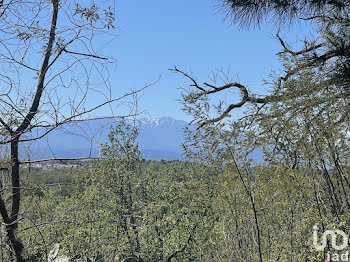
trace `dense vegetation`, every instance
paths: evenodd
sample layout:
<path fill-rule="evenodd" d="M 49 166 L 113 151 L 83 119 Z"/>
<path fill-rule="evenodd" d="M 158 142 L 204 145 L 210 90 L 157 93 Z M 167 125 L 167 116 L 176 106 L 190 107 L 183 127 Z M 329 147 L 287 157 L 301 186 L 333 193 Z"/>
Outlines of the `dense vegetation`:
<path fill-rule="evenodd" d="M 190 87 L 183 97 L 183 110 L 193 118 L 196 129 L 189 128 L 184 146 L 185 161 L 146 161 L 140 152 L 137 143 L 137 128 L 122 121 L 113 128 L 98 160 L 82 162 L 70 169 L 45 170 L 28 167 L 19 170 L 18 145 L 22 136 L 36 126 L 46 126 L 45 110 L 38 110 L 47 68 L 40 71 L 37 92 L 27 116 L 21 114 L 23 105 L 15 105 L 18 115 L 2 113 L 1 123 L 2 144 L 10 144 L 10 157 L 1 161 L 1 165 L 9 169 L 2 169 L 0 212 L 2 217 L 0 245 L 0 258 L 4 261 L 82 261 L 320 261 L 340 261 L 340 256 L 350 249 L 336 250 L 329 243 L 323 251 L 315 248 L 313 236 L 314 225 L 318 226 L 320 234 L 329 228 L 350 233 L 350 116 L 350 72 L 349 1 L 326 0 L 294 1 L 267 0 L 261 1 L 221 0 L 228 18 L 242 26 L 260 25 L 266 19 L 271 19 L 282 31 L 284 23 L 291 23 L 297 19 L 307 20 L 317 28 L 314 39 L 304 40 L 301 50 L 295 50 L 277 34 L 275 39 L 281 43 L 282 51 L 278 54 L 283 64 L 282 72 L 274 74 L 266 82 L 270 91 L 264 96 L 253 95 L 244 84 L 233 81 L 229 75 L 218 74 L 209 82 L 201 82 L 195 77 L 176 67 L 172 69 L 190 81 Z M 43 64 L 48 68 L 53 46 L 59 55 L 67 51 L 66 45 L 54 40 L 60 1 L 52 0 L 53 10 L 50 39 Z M 94 4 L 91 8 L 76 7 L 83 22 L 87 21 L 92 24 L 100 19 Z M 237 88 L 241 95 L 239 100 L 222 101 L 212 96 L 229 91 Z M 263 153 L 264 161 L 258 164 L 251 159 L 252 152 L 257 150 Z M 38 37 L 45 43 L 46 37 L 21 35 L 19 42 Z M 71 52 L 75 55 L 106 60 L 94 54 Z M 55 127 L 76 118 L 75 114 L 51 125 Z M 244 109 L 242 118 L 232 117 L 236 108 Z M 107 19 L 103 29 L 111 27 L 112 19 L 106 11 Z M 60 114 L 54 106 L 52 117 Z M 85 113 L 85 108 L 78 116 Z"/>
<path fill-rule="evenodd" d="M 349 230 L 346 204 L 349 184 L 341 185 L 340 176 L 345 178 L 349 171 L 345 167 L 341 172 L 335 168 L 336 162 L 318 155 L 304 163 L 310 167 L 292 168 L 285 162 L 251 166 L 239 157 L 243 154 L 235 152 L 236 145 L 232 136 L 228 148 L 220 147 L 220 154 L 210 158 L 210 154 L 205 155 L 206 163 L 197 161 L 147 161 L 142 158 L 136 143 L 137 130 L 121 122 L 110 134 L 110 143 L 104 146 L 102 159 L 85 163 L 76 169 L 43 171 L 39 169 L 31 170 L 29 175 L 27 169 L 22 170 L 24 181 L 24 198 L 22 218 L 18 234 L 26 247 L 25 254 L 30 261 L 42 261 L 55 244 L 60 243 L 60 253 L 76 259 L 89 258 L 89 261 L 259 261 L 259 247 L 263 261 L 321 261 L 325 253 L 316 251 L 312 245 L 312 228 L 315 223 L 323 227 L 338 227 Z M 321 179 L 328 174 L 335 191 L 327 191 L 327 180 Z M 327 166 L 320 170 L 316 164 L 327 160 Z M 206 145 L 212 147 L 210 136 Z M 198 150 L 194 153 L 198 156 L 202 153 Z M 324 147 L 322 153 L 328 153 Z M 314 149 L 308 148 L 309 154 Z"/>

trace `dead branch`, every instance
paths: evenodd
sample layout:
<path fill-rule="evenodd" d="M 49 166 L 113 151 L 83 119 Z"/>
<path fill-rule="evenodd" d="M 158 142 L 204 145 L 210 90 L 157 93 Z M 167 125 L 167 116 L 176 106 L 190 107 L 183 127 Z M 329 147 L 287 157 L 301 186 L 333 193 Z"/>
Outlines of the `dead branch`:
<path fill-rule="evenodd" d="M 265 104 L 274 101 L 278 101 L 282 100 L 283 96 L 276 95 L 266 96 L 262 98 L 258 98 L 250 94 L 245 86 L 239 83 L 235 82 L 229 83 L 222 86 L 217 87 L 213 85 L 207 83 L 203 83 L 204 86 L 201 86 L 196 82 L 195 82 L 193 77 L 189 76 L 189 74 L 181 70 L 180 71 L 177 67 L 173 67 L 175 68 L 169 70 L 173 72 L 179 73 L 188 78 L 196 84 L 190 86 L 194 86 L 201 91 L 194 94 L 194 99 L 196 100 L 203 96 L 209 95 L 220 92 L 224 90 L 230 89 L 235 87 L 240 91 L 241 95 L 241 99 L 239 102 L 230 104 L 222 114 L 215 118 L 209 119 L 201 123 L 200 123 L 199 127 L 203 127 L 205 125 L 215 123 L 229 116 L 229 114 L 233 109 L 243 107 L 246 103 L 250 102 L 258 104 Z M 205 86 L 211 89 L 205 89 L 204 85 Z"/>

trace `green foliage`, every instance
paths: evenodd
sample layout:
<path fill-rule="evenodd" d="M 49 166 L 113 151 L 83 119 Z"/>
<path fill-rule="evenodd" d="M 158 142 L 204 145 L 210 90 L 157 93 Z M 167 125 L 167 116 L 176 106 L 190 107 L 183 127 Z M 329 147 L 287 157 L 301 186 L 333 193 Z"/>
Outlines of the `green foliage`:
<path fill-rule="evenodd" d="M 72 260 L 103 261 L 189 261 L 325 261 L 330 245 L 323 251 L 315 251 L 312 240 L 313 225 L 317 225 L 323 230 L 336 228 L 350 233 L 349 132 L 349 28 L 346 1 L 227 1 L 228 9 L 235 20 L 250 23 L 271 14 L 284 21 L 303 14 L 321 16 L 313 19 L 318 20 L 322 42 L 320 46 L 317 41 L 305 42 L 305 49 L 295 53 L 280 39 L 284 49 L 280 54 L 286 73 L 281 86 L 281 77 L 272 77 L 270 84 L 273 96 L 277 97 L 261 107 L 252 103 L 241 120 L 212 121 L 196 130 L 189 128 L 184 149 L 187 157 L 186 161 L 145 161 L 137 144 L 138 129 L 123 120 L 112 128 L 99 160 L 86 162 L 76 169 L 55 170 L 23 169 L 23 200 L 19 235 L 25 246 L 27 261 L 45 261 L 53 246 L 60 244 L 59 255 L 68 255 Z M 214 85 L 204 84 L 209 91 L 203 94 L 195 80 L 190 78 L 196 90 L 183 96 L 184 110 L 200 123 L 212 118 L 213 111 L 220 115 L 225 113 L 225 104 L 212 105 L 208 95 L 217 92 Z M 76 14 L 92 24 L 100 19 L 98 8 L 77 6 Z M 255 163 L 251 156 L 258 148 L 264 152 L 264 163 Z M 11 197 L 11 191 L 5 187 L 1 192 L 4 199 Z M 251 103 L 256 98 L 247 95 Z M 29 36 L 19 35 L 22 40 Z M 2 185 L 10 183 L 4 179 Z"/>
<path fill-rule="evenodd" d="M 92 260 L 102 256 L 104 261 L 190 261 L 199 256 L 194 250 L 199 250 L 204 253 L 208 245 L 206 232 L 210 232 L 212 211 L 210 199 L 214 197 L 212 185 L 206 183 L 210 177 L 197 179 L 207 169 L 198 165 L 178 161 L 164 162 L 144 161 L 136 143 L 137 129 L 121 122 L 111 132 L 109 136 L 110 142 L 103 147 L 101 160 L 89 162 L 79 169 L 69 174 L 56 170 L 47 174 L 30 173 L 25 181 L 27 187 L 38 187 L 38 191 L 30 191 L 26 194 L 23 209 L 28 210 L 25 222 L 21 224 L 21 237 L 27 244 L 26 253 L 34 262 L 36 257 L 42 257 L 53 243 L 61 243 L 60 252 L 71 257 L 78 256 L 88 257 Z M 64 183 L 61 187 L 39 186 L 63 180 L 70 181 L 71 184 Z M 199 247 L 192 246 L 195 240 L 203 244 Z M 54 174 L 59 174 L 56 181 L 52 181 Z M 30 175 L 35 175 L 40 179 L 34 180 Z"/>
<path fill-rule="evenodd" d="M 267 83 L 272 91 L 264 97 L 252 95 L 244 85 L 230 80 L 230 76 L 225 74 L 214 77 L 212 84 L 205 82 L 201 85 L 195 78 L 176 68 L 173 70 L 188 78 L 192 87 L 183 97 L 184 111 L 192 117 L 198 128 L 187 130 L 187 140 L 184 146 L 188 158 L 215 168 L 218 180 L 222 182 L 220 194 L 230 193 L 219 198 L 223 211 L 232 209 L 233 219 L 225 218 L 225 237 L 221 243 L 226 243 L 228 248 L 221 250 L 220 261 L 326 261 L 326 252 L 330 250 L 329 246 L 322 252 L 315 252 L 311 241 L 313 224 L 319 224 L 323 230 L 339 228 L 349 233 L 350 186 L 349 181 L 349 131 L 349 96 L 349 60 L 349 1 L 247 1 L 223 0 L 224 6 L 228 17 L 242 26 L 260 25 L 263 19 L 277 21 L 276 26 L 292 21 L 296 18 L 301 18 L 311 21 L 318 29 L 316 39 L 304 40 L 302 49 L 295 51 L 277 34 L 283 50 L 278 54 L 283 64 L 284 72 L 280 75 L 273 74 Z M 212 97 L 213 94 L 226 92 L 233 87 L 238 88 L 242 95 L 240 101 L 227 104 Z M 264 163 L 259 165 L 253 161 L 251 155 L 256 149 L 264 152 Z M 239 120 L 230 118 L 235 109 L 248 105 L 245 109 L 243 117 Z M 231 179 L 228 183 L 222 179 L 231 175 Z M 227 192 L 222 188 L 231 187 Z"/>
<path fill-rule="evenodd" d="M 311 0 L 266 0 L 221 0 L 223 7 L 228 19 L 232 19 L 234 23 L 239 23 L 242 27 L 258 25 L 263 21 L 273 21 L 276 25 L 281 25 L 285 23 L 295 22 L 299 18 L 321 17 L 336 12 L 343 11 L 349 4 L 349 0 Z"/>

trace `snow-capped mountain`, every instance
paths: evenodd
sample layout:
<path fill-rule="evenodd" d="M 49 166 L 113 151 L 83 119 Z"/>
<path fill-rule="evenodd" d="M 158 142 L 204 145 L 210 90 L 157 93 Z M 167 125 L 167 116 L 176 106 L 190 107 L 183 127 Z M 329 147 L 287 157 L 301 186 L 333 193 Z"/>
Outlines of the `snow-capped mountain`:
<path fill-rule="evenodd" d="M 48 134 L 45 138 L 29 143 L 24 144 L 22 152 L 22 158 L 26 158 L 30 155 L 24 152 L 30 152 L 31 159 L 36 159 L 51 158 L 55 157 L 60 158 L 70 158 L 79 157 L 98 156 L 101 145 L 107 143 L 108 139 L 108 135 L 111 126 L 115 125 L 121 119 L 115 118 L 106 118 L 95 120 L 89 120 L 77 123 L 66 124 Z M 184 140 L 184 128 L 189 124 L 181 120 L 176 120 L 170 117 L 163 117 L 158 119 L 141 119 L 137 121 L 139 128 L 139 134 L 138 141 L 140 149 L 143 153 L 146 159 L 158 160 L 163 159 L 168 160 L 181 159 L 182 155 L 181 146 Z M 34 135 L 42 134 L 45 130 L 36 130 Z"/>

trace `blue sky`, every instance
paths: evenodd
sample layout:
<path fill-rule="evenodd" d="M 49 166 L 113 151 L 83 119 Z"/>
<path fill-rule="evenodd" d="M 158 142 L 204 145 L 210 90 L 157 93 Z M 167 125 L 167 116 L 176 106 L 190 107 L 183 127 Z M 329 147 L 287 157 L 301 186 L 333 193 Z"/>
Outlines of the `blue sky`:
<path fill-rule="evenodd" d="M 148 117 L 157 118 L 163 116 L 170 116 L 177 119 L 190 120 L 181 110 L 181 106 L 178 101 L 181 93 L 180 87 L 186 87 L 186 80 L 179 75 L 169 72 L 168 69 L 175 66 L 186 71 L 190 71 L 201 80 L 206 81 L 211 72 L 220 68 L 227 70 L 253 91 L 259 93 L 266 93 L 266 87 L 262 86 L 262 80 L 267 78 L 272 69 L 280 69 L 280 63 L 275 55 L 280 49 L 280 45 L 273 37 L 275 31 L 273 27 L 267 24 L 258 30 L 239 30 L 223 19 L 223 14 L 218 13 L 215 7 L 218 1 L 202 0 L 180 0 L 176 1 L 154 0 L 147 1 L 121 0 L 116 3 L 117 15 L 118 37 L 107 48 L 106 52 L 118 59 L 118 65 L 111 73 L 111 80 L 114 96 L 119 95 L 130 89 L 137 89 L 161 76 L 160 82 L 144 91 L 139 101 L 141 110 L 147 110 Z M 295 41 L 299 32 L 307 30 L 300 25 L 285 31 L 282 35 L 291 41 Z"/>

